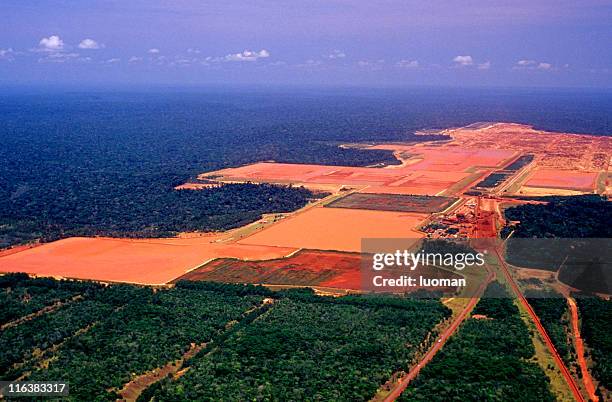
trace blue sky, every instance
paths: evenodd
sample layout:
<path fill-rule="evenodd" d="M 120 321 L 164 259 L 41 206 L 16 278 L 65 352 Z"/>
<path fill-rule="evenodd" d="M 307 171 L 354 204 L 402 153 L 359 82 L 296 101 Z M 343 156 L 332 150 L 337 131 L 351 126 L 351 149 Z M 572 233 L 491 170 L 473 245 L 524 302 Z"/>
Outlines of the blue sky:
<path fill-rule="evenodd" d="M 473 0 L 469 1 L 409 0 L 332 0 L 310 1 L 288 0 L 201 1 L 185 0 L 128 0 L 85 1 L 3 0 L 0 15 L 3 26 L 0 38 L 0 84 L 74 84 L 78 85 L 131 84 L 141 85 L 156 84 L 184 85 L 203 84 L 406 86 L 413 85 L 490 86 L 612 87 L 612 1 L 592 0 Z"/>

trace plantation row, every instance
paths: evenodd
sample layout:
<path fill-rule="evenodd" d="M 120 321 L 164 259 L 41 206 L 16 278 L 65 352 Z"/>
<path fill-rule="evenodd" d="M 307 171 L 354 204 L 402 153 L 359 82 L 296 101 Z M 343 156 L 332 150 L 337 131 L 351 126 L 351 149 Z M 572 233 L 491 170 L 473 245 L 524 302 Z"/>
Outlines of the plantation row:
<path fill-rule="evenodd" d="M 83 282 L 57 283 L 60 288 L 73 286 L 81 299 L 67 301 L 58 308 L 0 331 L 0 378 L 4 380 L 61 380 L 70 382 L 70 399 L 91 401 L 116 400 L 122 387 L 136 376 L 179 359 L 195 344 L 205 348 L 184 365 L 189 369 L 178 379 L 167 378 L 149 388 L 140 398 L 146 400 L 153 396 L 158 400 L 251 400 L 255 398 L 270 400 L 368 400 L 395 371 L 407 368 L 419 345 L 427 339 L 432 328 L 451 312 L 437 300 L 410 300 L 397 297 L 377 297 L 349 296 L 341 298 L 320 297 L 307 290 L 274 292 L 262 287 L 195 282 L 180 282 L 172 289 L 155 289 L 125 285 L 105 286 Z M 11 283 L 11 288 L 27 290 L 40 284 L 26 276 L 2 276 Z M 50 293 L 49 300 L 57 297 Z"/>
<path fill-rule="evenodd" d="M 423 368 L 416 379 L 400 397 L 402 401 L 556 401 L 549 389 L 548 379 L 537 363 L 528 361 L 535 353 L 528 329 L 520 317 L 518 309 L 510 297 L 498 298 L 485 298 L 480 300 L 472 313 L 487 316 L 480 319 L 468 319 L 459 330 L 437 354 L 430 363 Z M 498 295 L 506 290 L 499 283 L 494 282 L 487 288 L 485 296 Z"/>
<path fill-rule="evenodd" d="M 118 285 L 106 287 L 82 283 L 87 289 L 82 300 L 67 303 L 55 311 L 40 316 L 0 332 L 0 343 L 4 346 L 0 352 L 0 378 L 5 380 L 21 378 L 25 380 L 65 380 L 71 384 L 71 397 L 75 400 L 114 400 L 118 397 L 113 390 L 118 390 L 131 379 L 131 373 L 142 373 L 179 358 L 187 351 L 192 343 L 199 344 L 210 340 L 215 334 L 224 330 L 229 321 L 238 319 L 246 311 L 261 304 L 263 297 L 256 295 L 235 295 L 230 292 L 199 290 L 177 287 L 162 291 L 127 285 Z"/>
<path fill-rule="evenodd" d="M 0 325 L 7 323 L 28 315 L 59 302 L 65 301 L 97 285 L 91 284 L 79 283 L 71 281 L 57 281 L 45 278 L 30 279 L 24 274 L 15 274 L 11 275 L 0 276 L 0 304 L 2 308 L 0 311 Z"/>

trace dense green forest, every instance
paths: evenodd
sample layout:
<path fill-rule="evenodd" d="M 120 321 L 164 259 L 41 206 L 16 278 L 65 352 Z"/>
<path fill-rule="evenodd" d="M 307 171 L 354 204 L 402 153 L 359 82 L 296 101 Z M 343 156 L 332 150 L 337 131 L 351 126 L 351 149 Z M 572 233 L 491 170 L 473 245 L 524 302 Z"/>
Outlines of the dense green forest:
<path fill-rule="evenodd" d="M 487 317 L 482 319 L 468 319 L 436 355 L 431 362 L 424 367 L 402 395 L 399 401 L 556 401 L 549 389 L 548 379 L 537 363 L 528 361 L 535 353 L 528 329 L 520 317 L 518 308 L 503 287 L 495 281 L 489 285 L 484 296 L 474 309 L 473 314 L 481 314 Z M 505 292 L 504 298 L 499 296 Z"/>
<path fill-rule="evenodd" d="M 520 221 L 517 225 L 506 228 L 504 233 L 514 230 L 513 237 L 524 238 L 612 238 L 612 226 L 608 223 L 612 221 L 612 203 L 598 195 L 582 195 L 580 196 L 556 197 L 541 197 L 537 199 L 547 202 L 543 204 L 526 204 L 506 209 L 505 214 L 506 218 L 512 221 Z"/>
<path fill-rule="evenodd" d="M 554 291 L 541 291 L 527 290 L 525 295 L 529 303 L 535 311 L 559 354 L 567 365 L 573 362 L 575 354 L 571 338 L 567 335 L 570 328 L 570 324 L 568 315 L 569 309 L 565 297 Z"/>
<path fill-rule="evenodd" d="M 593 373 L 594 377 L 602 383 L 608 390 L 612 388 L 612 301 L 602 299 L 598 297 L 585 297 L 577 296 L 576 300 L 581 319 L 581 334 L 586 344 L 590 349 L 590 355 L 594 362 Z"/>
<path fill-rule="evenodd" d="M 281 186 L 276 185 L 244 183 L 240 184 L 229 184 L 199 191 L 175 190 L 162 191 L 149 200 L 132 199 L 128 192 L 121 202 L 90 198 L 91 194 L 84 193 L 71 197 L 54 192 L 49 192 L 48 197 L 56 197 L 62 204 L 53 206 L 54 200 L 34 200 L 18 197 L 11 201 L 7 209 L 0 213 L 0 222 L 3 215 L 11 215 L 0 228 L 0 247 L 36 238 L 47 241 L 69 236 L 93 236 L 97 235 L 129 237 L 157 237 L 172 236 L 181 231 L 214 231 L 235 228 L 259 219 L 264 213 L 293 211 L 303 206 L 314 197 L 313 193 L 301 187 Z M 86 211 L 82 203 L 84 198 L 88 198 L 92 210 Z"/>
<path fill-rule="evenodd" d="M 433 136 L 415 136 L 404 128 L 381 123 L 377 128 L 373 117 L 364 120 L 359 114 L 367 105 L 346 109 L 337 116 L 308 97 L 296 105 L 292 96 L 265 97 L 240 94 L 94 94 L 29 95 L 10 99 L 0 97 L 0 131 L 2 138 L 0 155 L 0 248 L 40 238 L 48 240 L 71 235 L 164 236 L 183 230 L 217 230 L 231 228 L 256 219 L 263 212 L 278 212 L 293 209 L 303 204 L 309 195 L 303 190 L 262 186 L 233 186 L 191 193 L 173 190 L 174 187 L 203 172 L 265 160 L 299 163 L 315 163 L 362 166 L 399 163 L 390 151 L 338 147 L 342 141 L 358 141 L 375 138 L 379 140 L 423 140 L 440 138 Z"/>
<path fill-rule="evenodd" d="M 316 296 L 309 288 L 275 292 L 259 286 L 180 281 L 172 288 L 157 289 L 127 285 L 105 286 L 89 282 L 40 280 L 21 275 L 8 275 L 1 284 L 5 287 L 31 289 L 43 286 L 39 281 L 76 291 L 82 298 L 67 302 L 60 307 L 0 331 L 0 379 L 49 380 L 70 381 L 70 400 L 100 401 L 117 399 L 117 392 L 134 376 L 176 360 L 194 344 L 207 346 L 184 365 L 189 369 L 178 380 L 165 379 L 149 388 L 141 398 L 147 400 L 154 395 L 159 400 L 248 400 L 259 397 L 268 400 L 368 400 L 395 371 L 406 368 L 425 339 L 433 340 L 429 333 L 439 321 L 450 315 L 450 311 L 437 300 L 415 300 L 392 296 L 349 296 L 337 298 Z M 57 295 L 50 294 L 47 303 Z"/>

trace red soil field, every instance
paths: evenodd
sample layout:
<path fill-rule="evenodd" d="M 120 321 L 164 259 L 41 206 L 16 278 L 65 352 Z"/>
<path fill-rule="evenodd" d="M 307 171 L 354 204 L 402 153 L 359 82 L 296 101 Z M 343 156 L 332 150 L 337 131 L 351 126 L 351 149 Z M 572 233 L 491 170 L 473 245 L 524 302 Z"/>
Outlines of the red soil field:
<path fill-rule="evenodd" d="M 217 236 L 183 239 L 134 239 L 86 238 L 77 237 L 64 239 L 6 256 L 0 257 L 0 272 L 24 272 L 41 276 L 48 276 L 118 282 L 125 282 L 143 284 L 164 284 L 209 260 L 220 257 L 229 257 L 261 260 L 285 256 L 296 250 L 290 248 L 213 243 Z"/>
<path fill-rule="evenodd" d="M 5 249 L 0 250 L 0 257 L 7 256 L 13 254 L 36 247 L 40 245 L 39 243 L 34 243 L 36 244 L 32 244 L 22 245 L 16 246 Z"/>
<path fill-rule="evenodd" d="M 395 150 L 409 153 L 413 155 L 415 159 L 423 158 L 421 160 L 412 164 L 408 161 L 411 170 L 422 170 L 440 172 L 463 172 L 472 167 L 501 167 L 502 163 L 515 155 L 515 151 L 510 151 L 498 149 L 465 149 L 451 146 L 441 147 L 426 147 L 410 145 L 403 145 L 383 144 L 367 148 L 372 149 Z"/>
<path fill-rule="evenodd" d="M 612 148 L 612 137 L 546 132 L 525 125 L 509 123 L 488 123 L 482 125 L 446 130 L 450 140 L 432 144 L 383 144 L 371 146 L 365 149 L 378 149 L 393 150 L 404 163 L 400 166 L 391 166 L 380 168 L 266 163 L 260 163 L 203 174 L 198 178 L 231 182 L 241 182 L 245 181 L 300 184 L 307 187 L 343 185 L 358 188 L 360 192 L 369 193 L 440 195 L 452 187 L 454 192 L 460 191 L 453 186 L 478 171 L 502 168 L 520 154 L 534 154 L 539 168 L 555 171 L 559 169 L 573 171 L 560 178 L 544 176 L 539 178 L 535 176 L 527 186 L 593 191 L 595 178 L 590 176 L 606 171 Z"/>
<path fill-rule="evenodd" d="M 454 172 L 442 172 L 416 171 L 384 186 L 370 186 L 359 191 L 365 193 L 411 194 L 418 195 L 439 195 L 453 185 L 468 177 L 470 173 Z"/>
<path fill-rule="evenodd" d="M 463 149 L 499 149 L 516 151 L 538 155 L 537 162 L 539 166 L 548 168 L 584 171 L 601 171 L 606 169 L 612 150 L 612 137 L 561 133 L 541 131 L 527 125 L 508 123 L 495 123 L 477 130 L 461 128 L 448 131 L 453 140 L 446 147 L 457 146 Z"/>
<path fill-rule="evenodd" d="M 442 211 L 454 202 L 458 198 L 413 195 L 393 194 L 377 194 L 353 193 L 336 200 L 326 205 L 326 207 L 341 208 L 376 210 L 404 212 L 429 213 Z"/>
<path fill-rule="evenodd" d="M 284 219 L 276 224 L 239 241 L 240 244 L 264 245 L 274 245 L 286 247 L 341 251 L 360 252 L 361 248 L 361 240 L 365 238 L 420 238 L 425 235 L 413 229 L 427 218 L 426 214 L 392 212 L 386 211 L 373 211 L 349 209 L 316 207 Z"/>
<path fill-rule="evenodd" d="M 316 165 L 282 164 L 278 163 L 258 163 L 250 165 L 222 170 L 202 175 L 201 178 L 214 178 L 221 181 L 234 182 L 245 181 L 283 183 L 342 185 L 357 186 L 369 186 L 365 191 L 375 193 L 425 194 L 434 195 L 467 177 L 470 173 L 415 170 L 411 165 L 398 168 L 372 168 Z"/>
<path fill-rule="evenodd" d="M 565 170 L 547 169 L 538 169 L 529 179 L 525 184 L 526 186 L 544 188 L 554 188 L 575 190 L 588 191 L 594 191 L 598 174 L 599 173 L 591 172 L 569 171 Z"/>

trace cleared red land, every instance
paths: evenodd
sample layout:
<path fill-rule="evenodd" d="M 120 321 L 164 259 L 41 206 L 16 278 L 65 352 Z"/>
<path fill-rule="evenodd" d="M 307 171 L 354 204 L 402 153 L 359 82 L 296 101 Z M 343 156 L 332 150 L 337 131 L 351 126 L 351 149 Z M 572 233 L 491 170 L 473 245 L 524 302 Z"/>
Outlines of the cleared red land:
<path fill-rule="evenodd" d="M 24 251 L 40 245 L 39 243 L 35 243 L 35 244 L 22 245 L 16 246 L 6 249 L 0 250 L 0 257 L 6 256 Z"/>
<path fill-rule="evenodd" d="M 220 257 L 230 257 L 242 259 L 263 259 L 278 258 L 289 254 L 296 249 L 282 247 L 211 243 L 216 236 L 202 238 L 182 239 L 135 239 L 85 238 L 78 237 L 64 239 L 0 258 L 0 272 L 24 272 L 44 276 L 57 276 L 69 278 L 86 279 L 115 282 L 125 282 L 145 284 L 164 284 L 182 275 L 187 271 L 209 260 Z"/>
<path fill-rule="evenodd" d="M 598 173 L 592 172 L 573 171 L 552 169 L 539 169 L 526 181 L 525 185 L 530 187 L 551 188 L 567 189 L 574 190 L 591 191 L 595 189 Z"/>
<path fill-rule="evenodd" d="M 341 251 L 360 252 L 362 238 L 420 238 L 425 235 L 413 229 L 427 218 L 427 214 L 408 213 L 315 207 L 304 212 L 284 219 L 276 224 L 239 241 L 240 244 L 263 245 L 276 245 L 286 247 Z"/>
<path fill-rule="evenodd" d="M 417 194 L 435 195 L 467 177 L 469 173 L 455 171 L 451 172 L 431 171 L 416 169 L 411 166 L 397 168 L 373 168 L 317 165 L 284 164 L 278 163 L 257 163 L 241 167 L 226 169 L 202 175 L 201 177 L 230 182 L 239 181 L 312 184 L 363 186 L 368 186 L 364 191 L 372 193 Z"/>
<path fill-rule="evenodd" d="M 604 136 L 583 135 L 541 131 L 530 126 L 510 123 L 496 123 L 478 129 L 462 128 L 448 131 L 453 140 L 445 148 L 458 146 L 464 149 L 497 149 L 517 151 L 526 154 L 534 154 L 538 156 L 537 164 L 542 167 L 553 169 L 561 169 L 583 171 L 599 171 L 607 169 L 608 162 L 612 151 L 612 137 Z"/>
<path fill-rule="evenodd" d="M 422 160 L 409 165 L 411 170 L 422 170 L 440 172 L 462 172 L 473 167 L 501 167 L 502 163 L 516 154 L 516 152 L 507 150 L 495 149 L 470 149 L 447 146 L 445 147 L 425 147 L 410 145 L 403 145 L 383 144 L 367 148 L 372 149 L 395 150 L 412 154 L 415 159 L 422 158 Z"/>
<path fill-rule="evenodd" d="M 200 179 L 210 179 L 224 181 L 244 181 L 286 183 L 297 183 L 305 185 L 332 185 L 365 186 L 362 192 L 375 193 L 437 195 L 470 175 L 469 169 L 477 167 L 499 167 L 514 156 L 517 152 L 498 149 L 464 149 L 450 146 L 440 147 L 428 147 L 409 145 L 385 144 L 371 147 L 368 149 L 385 149 L 408 153 L 413 157 L 405 161 L 403 166 L 393 166 L 385 168 L 376 168 L 295 164 L 272 163 L 258 163 L 240 167 L 226 169 L 201 175 Z"/>
<path fill-rule="evenodd" d="M 385 185 L 379 186 L 370 186 L 359 191 L 365 193 L 373 193 L 377 194 L 381 193 L 396 194 L 434 195 L 438 195 L 457 183 L 469 176 L 469 173 L 457 172 L 444 172 L 416 171 L 395 181 Z"/>

